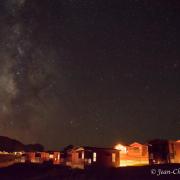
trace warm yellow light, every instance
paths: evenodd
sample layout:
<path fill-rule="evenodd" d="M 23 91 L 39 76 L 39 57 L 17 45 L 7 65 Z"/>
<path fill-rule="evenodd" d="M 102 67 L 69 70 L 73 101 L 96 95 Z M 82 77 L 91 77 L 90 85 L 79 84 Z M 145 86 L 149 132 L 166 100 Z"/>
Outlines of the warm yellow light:
<path fill-rule="evenodd" d="M 59 160 L 60 159 L 60 155 L 59 153 L 57 159 Z"/>
<path fill-rule="evenodd" d="M 122 144 L 117 144 L 115 147 L 115 149 L 121 151 L 121 153 L 127 153 L 127 149 L 126 146 L 120 145 Z"/>
<path fill-rule="evenodd" d="M 53 153 L 52 155 L 51 153 L 49 156 L 50 159 L 53 159 L 54 157 Z"/>
<path fill-rule="evenodd" d="M 116 154 L 114 153 L 112 153 L 112 161 L 113 163 L 116 162 Z"/>
<path fill-rule="evenodd" d="M 93 154 L 93 162 L 96 162 L 96 158 L 97 156 L 95 151 Z"/>
<path fill-rule="evenodd" d="M 82 152 L 82 159 L 84 159 L 84 152 Z"/>

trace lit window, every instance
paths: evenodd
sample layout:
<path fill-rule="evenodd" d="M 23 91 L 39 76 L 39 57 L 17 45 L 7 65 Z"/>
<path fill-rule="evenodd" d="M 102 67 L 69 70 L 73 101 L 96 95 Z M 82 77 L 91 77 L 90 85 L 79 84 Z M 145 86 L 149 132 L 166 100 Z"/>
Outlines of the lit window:
<path fill-rule="evenodd" d="M 114 153 L 112 153 L 112 162 L 116 162 L 116 154 Z"/>
<path fill-rule="evenodd" d="M 82 159 L 84 159 L 84 152 L 82 152 Z"/>
<path fill-rule="evenodd" d="M 60 155 L 59 153 L 57 159 L 59 160 L 60 159 Z"/>
<path fill-rule="evenodd" d="M 96 161 L 97 156 L 95 152 L 93 154 L 93 162 L 97 162 Z"/>
<path fill-rule="evenodd" d="M 91 164 L 91 159 L 88 159 L 88 164 Z"/>
<path fill-rule="evenodd" d="M 79 160 L 80 159 L 84 159 L 84 152 L 79 152 L 78 155 Z"/>

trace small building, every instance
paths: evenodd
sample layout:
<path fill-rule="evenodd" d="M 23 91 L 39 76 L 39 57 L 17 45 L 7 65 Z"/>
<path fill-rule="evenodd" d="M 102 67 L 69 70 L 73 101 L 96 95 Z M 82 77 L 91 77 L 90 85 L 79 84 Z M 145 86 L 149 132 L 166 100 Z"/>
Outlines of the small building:
<path fill-rule="evenodd" d="M 43 151 L 45 152 L 40 152 L 41 156 L 40 154 L 42 162 L 50 162 L 55 165 L 56 164 L 60 164 L 61 163 L 60 156 L 60 152 L 58 151 Z"/>
<path fill-rule="evenodd" d="M 119 151 L 115 149 L 109 148 L 105 148 L 87 147 L 76 147 L 78 148 L 74 148 L 68 152 L 68 156 L 67 158 L 66 165 L 67 165 L 73 168 L 78 168 L 83 169 L 89 167 L 94 167 L 92 166 L 99 167 L 118 167 L 119 163 Z"/>
<path fill-rule="evenodd" d="M 149 160 L 150 164 L 158 164 L 175 163 L 180 163 L 180 140 L 175 141 L 171 140 L 165 140 L 155 139 L 157 140 L 153 140 L 149 141 Z"/>
<path fill-rule="evenodd" d="M 41 157 L 41 152 L 26 152 L 25 155 L 25 163 L 43 163 L 43 159 Z"/>
<path fill-rule="evenodd" d="M 60 164 L 61 162 L 60 156 L 60 152 L 56 151 L 45 151 L 43 152 L 25 152 L 21 158 L 25 160 L 23 161 L 19 161 L 21 162 L 23 162 L 28 163 L 26 162 L 33 163 L 38 163 L 51 162 L 53 164 Z"/>
<path fill-rule="evenodd" d="M 123 145 L 119 144 L 115 146 L 115 149 L 119 150 L 120 156 L 119 166 L 134 166 L 147 165 L 149 164 L 148 147 L 147 145 L 142 144 L 135 142 L 129 145 Z"/>
<path fill-rule="evenodd" d="M 60 152 L 54 152 L 54 157 L 53 164 L 60 164 L 61 162 Z"/>

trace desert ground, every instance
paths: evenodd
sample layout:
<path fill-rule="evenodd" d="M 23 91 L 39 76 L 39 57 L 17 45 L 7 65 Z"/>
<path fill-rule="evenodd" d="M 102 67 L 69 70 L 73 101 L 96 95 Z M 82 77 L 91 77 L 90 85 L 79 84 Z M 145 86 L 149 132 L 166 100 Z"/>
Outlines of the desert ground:
<path fill-rule="evenodd" d="M 107 169 L 109 168 L 89 168 L 84 170 L 74 169 L 70 169 L 70 168 L 58 165 L 44 164 L 41 165 L 37 164 L 15 164 L 5 168 L 0 168 L 0 180 L 12 180 L 10 179 L 21 180 L 57 180 L 107 180 L 151 180 L 155 179 L 160 180 L 169 180 L 180 179 L 180 164 L 166 165 L 158 165 L 139 167 L 129 167 L 113 168 Z"/>

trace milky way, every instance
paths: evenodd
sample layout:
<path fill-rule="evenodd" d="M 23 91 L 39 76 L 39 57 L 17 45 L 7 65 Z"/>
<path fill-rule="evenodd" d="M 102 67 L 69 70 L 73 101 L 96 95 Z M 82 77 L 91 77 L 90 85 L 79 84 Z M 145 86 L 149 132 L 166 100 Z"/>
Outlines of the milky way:
<path fill-rule="evenodd" d="M 180 116 L 179 112 L 180 98 L 180 89 L 179 82 L 180 78 L 179 47 L 179 2 L 159 1 L 154 2 L 150 1 L 111 1 L 79 0 L 75 1 L 71 0 L 1 0 L 0 7 L 0 125 L 0 134 L 18 139 L 26 143 L 33 143 L 38 142 L 43 144 L 48 148 L 59 148 L 68 144 L 81 144 L 103 146 L 110 146 L 119 141 L 129 142 L 134 141 L 144 141 L 154 138 L 163 138 L 178 139 L 180 127 Z"/>
<path fill-rule="evenodd" d="M 50 79 L 56 71 L 56 67 L 52 67 L 49 62 L 54 60 L 50 49 L 48 55 L 43 52 L 31 42 L 31 29 L 28 29 L 23 21 L 22 15 L 24 10 L 25 0 L 16 0 L 18 1 L 9 0 L 4 2 L 4 10 L 5 12 L 2 17 L 1 24 L 2 28 L 1 35 L 2 42 L 1 43 L 1 74 L 0 78 L 1 92 L 1 133 L 27 142 L 36 142 L 41 141 L 42 136 L 45 136 L 44 131 L 48 131 L 46 121 L 53 110 L 48 107 L 51 100 L 49 100 L 51 90 L 54 85 L 54 79 Z M 53 104 L 49 105 L 53 107 Z"/>

